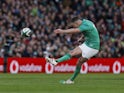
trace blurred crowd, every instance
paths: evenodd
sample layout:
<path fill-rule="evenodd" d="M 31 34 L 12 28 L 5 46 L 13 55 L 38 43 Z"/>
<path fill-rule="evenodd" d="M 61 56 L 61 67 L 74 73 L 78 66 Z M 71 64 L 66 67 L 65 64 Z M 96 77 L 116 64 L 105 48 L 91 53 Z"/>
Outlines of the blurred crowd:
<path fill-rule="evenodd" d="M 124 57 L 124 0 L 0 0 L 0 57 L 6 57 L 4 56 L 15 57 L 44 57 L 45 55 L 53 57 L 59 57 L 79 45 L 74 43 L 83 34 L 67 35 L 62 34 L 58 35 L 54 34 L 53 31 L 54 29 L 59 28 L 67 29 L 68 28 L 68 24 L 70 20 L 73 16 L 78 16 L 78 17 L 83 19 L 84 18 L 88 19 L 94 22 L 100 34 L 101 43 L 101 47 L 99 52 L 97 56 L 96 57 L 108 58 L 109 57 Z M 28 27 L 32 29 L 33 33 L 31 37 L 27 38 L 21 37 L 20 30 L 25 27 Z"/>

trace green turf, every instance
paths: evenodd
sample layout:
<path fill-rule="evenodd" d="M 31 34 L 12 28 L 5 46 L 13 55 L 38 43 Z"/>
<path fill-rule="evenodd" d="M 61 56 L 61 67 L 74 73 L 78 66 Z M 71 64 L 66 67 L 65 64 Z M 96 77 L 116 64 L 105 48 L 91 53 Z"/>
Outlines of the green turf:
<path fill-rule="evenodd" d="M 50 75 L 42 74 L 0 74 L 0 93 L 124 93 L 124 74 L 115 75 L 113 74 L 81 74 L 76 78 L 75 83 L 74 85 L 63 85 L 59 83 L 60 80 L 70 78 L 68 77 L 72 75 L 70 74 L 54 74 Z"/>

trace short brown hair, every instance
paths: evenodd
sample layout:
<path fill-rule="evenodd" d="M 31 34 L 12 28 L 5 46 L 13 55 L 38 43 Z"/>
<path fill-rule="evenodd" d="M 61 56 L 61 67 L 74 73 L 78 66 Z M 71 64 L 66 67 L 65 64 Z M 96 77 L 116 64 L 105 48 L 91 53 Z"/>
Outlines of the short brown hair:
<path fill-rule="evenodd" d="M 80 19 L 76 16 L 71 19 L 71 23 L 75 22 L 76 21 Z"/>
<path fill-rule="evenodd" d="M 79 20 L 80 19 L 76 16 L 71 19 L 69 24 L 68 25 L 69 28 L 71 28 L 73 23 Z"/>

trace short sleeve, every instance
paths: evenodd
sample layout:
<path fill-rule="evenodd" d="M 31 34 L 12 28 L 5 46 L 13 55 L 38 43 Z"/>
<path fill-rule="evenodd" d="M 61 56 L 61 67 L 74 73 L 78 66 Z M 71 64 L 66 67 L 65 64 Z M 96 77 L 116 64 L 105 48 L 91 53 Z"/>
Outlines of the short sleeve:
<path fill-rule="evenodd" d="M 85 31 L 90 30 L 90 27 L 86 24 L 82 24 L 78 27 L 81 32 Z"/>

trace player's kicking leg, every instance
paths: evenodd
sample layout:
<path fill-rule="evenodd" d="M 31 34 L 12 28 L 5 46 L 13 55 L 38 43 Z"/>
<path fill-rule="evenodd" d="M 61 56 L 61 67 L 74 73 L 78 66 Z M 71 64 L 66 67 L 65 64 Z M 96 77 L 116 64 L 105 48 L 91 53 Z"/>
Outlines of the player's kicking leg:
<path fill-rule="evenodd" d="M 45 57 L 46 61 L 54 65 L 56 65 L 61 62 L 68 60 L 72 57 L 78 55 L 82 53 L 81 49 L 78 47 L 75 48 L 75 49 L 71 51 L 67 54 L 66 54 L 58 59 L 56 60 L 53 58 Z"/>
<path fill-rule="evenodd" d="M 71 78 L 65 81 L 64 80 L 60 81 L 60 83 L 65 84 L 74 84 L 74 80 L 80 72 L 81 66 L 81 65 L 89 59 L 81 57 L 80 57 L 76 65 L 76 68 L 74 73 Z M 51 60 L 50 64 L 51 63 L 55 65 L 58 63 L 54 61 L 56 60 L 54 59 L 48 58 L 50 62 Z"/>

